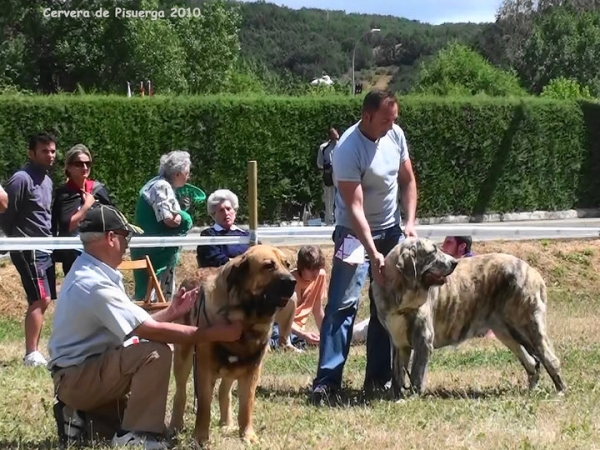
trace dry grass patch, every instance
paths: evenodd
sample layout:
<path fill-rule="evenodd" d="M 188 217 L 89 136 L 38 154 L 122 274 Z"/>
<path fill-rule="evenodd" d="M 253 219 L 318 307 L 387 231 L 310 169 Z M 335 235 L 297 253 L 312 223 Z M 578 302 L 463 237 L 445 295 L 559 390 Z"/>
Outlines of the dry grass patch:
<path fill-rule="evenodd" d="M 514 254 L 528 261 L 542 272 L 549 285 L 549 334 L 554 343 L 569 390 L 565 398 L 557 398 L 548 375 L 543 373 L 539 390 L 533 393 L 526 392 L 526 374 L 513 355 L 496 339 L 476 339 L 457 347 L 436 350 L 433 355 L 424 396 L 396 403 L 380 400 L 366 403 L 359 391 L 363 381 L 365 365 L 365 346 L 353 346 L 344 373 L 345 401 L 340 407 L 316 408 L 306 402 L 308 388 L 315 374 L 318 356 L 316 348 L 297 355 L 269 352 L 257 396 L 255 423 L 262 443 L 256 448 L 275 449 L 301 448 L 338 449 L 472 449 L 599 449 L 600 435 L 600 285 L 598 278 L 600 266 L 600 244 L 597 240 L 491 242 L 475 243 L 474 250 L 478 253 L 501 251 Z M 50 377 L 44 369 L 30 369 L 22 366 L 22 338 L 21 321 L 25 305 L 14 269 L 9 265 L 0 270 L 0 307 L 3 315 L 0 321 L 0 418 L 0 448 L 56 448 L 55 432 L 51 411 L 52 387 Z M 234 432 L 222 433 L 217 426 L 218 408 L 215 400 L 213 404 L 212 439 L 217 449 L 244 449 Z M 191 382 L 188 386 L 189 399 L 185 419 L 188 429 L 182 433 L 179 448 L 188 449 L 194 420 L 192 400 L 193 392 Z M 185 253 L 178 273 L 180 278 L 195 272 L 195 254 Z M 362 301 L 360 317 L 366 316 L 368 301 Z M 49 324 L 47 320 L 42 349 L 47 341 Z M 132 289 L 131 275 L 127 273 L 128 289 Z M 328 246 L 325 250 L 330 261 L 332 249 Z"/>

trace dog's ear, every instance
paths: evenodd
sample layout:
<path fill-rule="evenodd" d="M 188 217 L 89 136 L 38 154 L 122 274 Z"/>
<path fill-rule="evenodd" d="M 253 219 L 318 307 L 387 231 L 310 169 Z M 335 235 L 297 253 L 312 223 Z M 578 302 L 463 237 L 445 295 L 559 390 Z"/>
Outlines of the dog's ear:
<path fill-rule="evenodd" d="M 414 280 L 417 276 L 416 269 L 416 249 L 414 245 L 412 246 L 404 248 L 398 257 L 396 264 L 397 270 L 406 278 L 410 280 Z"/>
<path fill-rule="evenodd" d="M 230 291 L 235 287 L 239 286 L 242 282 L 249 274 L 250 264 L 248 258 L 243 257 L 239 263 L 232 266 L 229 273 L 227 277 L 227 290 Z"/>
<path fill-rule="evenodd" d="M 278 248 L 274 248 L 277 253 L 279 257 L 281 263 L 285 268 L 289 270 L 291 269 L 291 265 L 290 260 L 287 254 Z"/>

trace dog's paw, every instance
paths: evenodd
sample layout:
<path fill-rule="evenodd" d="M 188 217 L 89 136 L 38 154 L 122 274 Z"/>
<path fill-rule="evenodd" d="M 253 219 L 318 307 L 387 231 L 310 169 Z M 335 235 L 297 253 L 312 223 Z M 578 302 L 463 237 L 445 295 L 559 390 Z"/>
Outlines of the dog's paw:
<path fill-rule="evenodd" d="M 252 430 L 247 430 L 244 434 L 243 432 L 241 437 L 243 441 L 247 444 L 257 444 L 259 441 L 257 434 Z"/>
<path fill-rule="evenodd" d="M 220 422 L 219 425 L 222 434 L 229 434 L 233 432 L 234 432 L 235 426 L 233 422 L 233 421 L 229 422 Z"/>

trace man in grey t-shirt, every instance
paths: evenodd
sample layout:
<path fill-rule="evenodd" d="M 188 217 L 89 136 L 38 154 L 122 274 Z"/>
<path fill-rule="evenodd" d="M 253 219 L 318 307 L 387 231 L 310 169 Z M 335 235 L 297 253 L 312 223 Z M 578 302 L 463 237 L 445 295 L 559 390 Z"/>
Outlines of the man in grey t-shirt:
<path fill-rule="evenodd" d="M 415 223 L 417 189 L 404 133 L 395 122 L 398 117 L 398 104 L 393 93 L 374 89 L 366 95 L 363 103 L 361 120 L 347 130 L 340 139 L 333 156 L 333 170 L 336 189 L 336 226 L 333 234 L 334 254 L 325 315 L 320 332 L 320 350 L 317 374 L 313 382 L 312 401 L 318 404 L 341 387 L 343 368 L 348 354 L 353 326 L 363 285 L 368 274 L 371 282 L 384 283 L 382 270 L 385 256 L 404 236 L 416 236 Z M 367 394 L 386 389 L 391 378 L 390 340 L 378 319 L 375 305 L 369 288 L 370 308 L 370 323 L 367 336 L 367 363 L 364 387 Z M 398 189 L 402 191 L 402 203 L 406 216 L 404 232 L 400 228 L 400 212 L 398 206 Z M 349 250 L 358 246 L 358 251 L 348 257 Z M 366 252 L 369 260 L 363 260 Z"/>

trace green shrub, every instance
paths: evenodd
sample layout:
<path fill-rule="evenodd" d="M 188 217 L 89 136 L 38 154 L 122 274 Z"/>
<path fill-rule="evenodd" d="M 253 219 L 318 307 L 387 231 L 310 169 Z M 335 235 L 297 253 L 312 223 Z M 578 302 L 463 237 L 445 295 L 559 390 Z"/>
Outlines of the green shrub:
<path fill-rule="evenodd" d="M 57 134 L 59 151 L 63 153 L 78 141 L 88 145 L 94 157 L 93 177 L 106 182 L 120 206 L 131 218 L 139 189 L 157 170 L 160 154 L 175 149 L 187 149 L 193 157 L 192 183 L 209 193 L 218 188 L 228 187 L 240 196 L 240 222 L 245 219 L 247 212 L 247 160 L 258 160 L 259 222 L 290 219 L 301 214 L 302 206 L 307 203 L 322 207 L 320 178 L 315 163 L 318 145 L 326 139 L 328 126 L 335 126 L 342 132 L 360 118 L 361 97 L 326 96 L 302 97 L 163 97 L 127 98 L 82 95 L 46 97 L 28 96 L 0 96 L 0 183 L 25 160 L 27 136 L 40 130 L 51 130 Z M 598 151 L 600 127 L 600 106 L 593 103 L 578 103 L 539 99 L 407 97 L 400 99 L 400 124 L 406 133 L 419 187 L 418 216 L 423 217 L 445 215 L 561 209 L 598 206 L 600 198 Z M 55 183 L 62 182 L 62 160 L 58 160 L 54 176 Z M 207 219 L 205 212 L 199 211 L 197 221 Z"/>
<path fill-rule="evenodd" d="M 591 99 L 592 97 L 589 87 L 580 85 L 578 81 L 576 80 L 563 77 L 559 77 L 550 81 L 548 85 L 544 86 L 540 95 L 542 97 L 564 100 L 568 100 Z"/>

